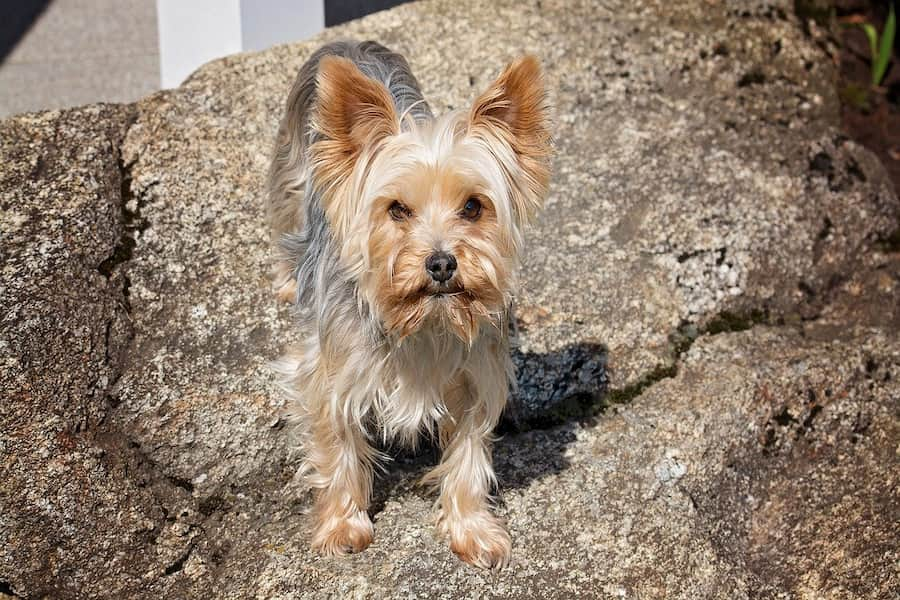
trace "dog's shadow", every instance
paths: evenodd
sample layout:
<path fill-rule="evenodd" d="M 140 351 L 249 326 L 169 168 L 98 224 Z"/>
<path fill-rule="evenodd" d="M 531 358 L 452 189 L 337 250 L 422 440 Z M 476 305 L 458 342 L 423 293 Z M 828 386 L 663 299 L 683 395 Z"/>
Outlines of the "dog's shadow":
<path fill-rule="evenodd" d="M 498 439 L 493 448 L 494 464 L 502 499 L 502 490 L 526 487 L 532 482 L 564 470 L 570 465 L 564 450 L 575 439 L 574 424 L 592 419 L 604 408 L 604 398 L 608 389 L 608 351 L 604 345 L 593 343 L 570 344 L 557 351 L 542 353 L 513 351 L 513 359 L 517 372 L 517 385 L 503 418 L 495 431 Z M 374 517 L 383 510 L 386 501 L 405 493 L 429 494 L 428 490 L 419 487 L 418 482 L 425 473 L 440 461 L 441 452 L 435 440 L 424 439 L 417 451 L 403 450 L 388 446 L 380 449 L 393 458 L 378 475 L 369 512 Z"/>

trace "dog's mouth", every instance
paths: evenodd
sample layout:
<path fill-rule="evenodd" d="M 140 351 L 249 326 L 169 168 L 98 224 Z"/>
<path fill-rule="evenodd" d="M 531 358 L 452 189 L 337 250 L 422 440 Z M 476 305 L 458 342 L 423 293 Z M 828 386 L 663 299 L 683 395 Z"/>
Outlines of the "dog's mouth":
<path fill-rule="evenodd" d="M 449 281 L 443 282 L 437 282 L 433 281 L 423 286 L 419 291 L 419 295 L 423 297 L 442 298 L 460 295 L 466 293 L 464 286 L 455 278 Z"/>
<path fill-rule="evenodd" d="M 439 301 L 452 299 L 470 295 L 464 286 L 454 278 L 446 282 L 440 282 L 432 281 L 424 284 L 413 292 L 406 296 L 407 301 L 418 302 L 432 300 Z"/>

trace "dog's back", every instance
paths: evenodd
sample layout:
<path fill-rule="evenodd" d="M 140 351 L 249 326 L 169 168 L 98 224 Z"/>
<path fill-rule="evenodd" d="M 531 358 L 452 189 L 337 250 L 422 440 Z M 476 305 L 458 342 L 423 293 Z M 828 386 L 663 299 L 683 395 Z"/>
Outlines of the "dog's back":
<path fill-rule="evenodd" d="M 300 69 L 289 94 L 277 137 L 274 155 L 268 178 L 267 217 L 276 261 L 273 268 L 273 285 L 279 297 L 292 302 L 296 296 L 295 272 L 298 257 L 287 254 L 280 246 L 286 234 L 301 233 L 306 212 L 318 208 L 310 205 L 314 200 L 314 190 L 307 189 L 308 167 L 306 160 L 308 147 L 316 141 L 316 134 L 309 126 L 315 108 L 317 78 L 320 61 L 327 56 L 338 56 L 351 60 L 364 75 L 385 85 L 394 101 L 398 115 L 408 115 L 417 120 L 431 118 L 431 112 L 404 57 L 375 42 L 337 41 L 326 45 L 316 51 Z"/>

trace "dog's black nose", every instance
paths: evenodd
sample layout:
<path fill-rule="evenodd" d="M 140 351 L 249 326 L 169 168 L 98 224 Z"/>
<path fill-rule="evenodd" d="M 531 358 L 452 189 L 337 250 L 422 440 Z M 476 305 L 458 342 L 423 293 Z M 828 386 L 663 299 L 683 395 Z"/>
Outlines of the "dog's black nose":
<path fill-rule="evenodd" d="M 435 282 L 443 283 L 451 279 L 457 267 L 457 262 L 454 256 L 448 253 L 442 252 L 435 252 L 427 258 L 425 265 L 427 271 Z"/>

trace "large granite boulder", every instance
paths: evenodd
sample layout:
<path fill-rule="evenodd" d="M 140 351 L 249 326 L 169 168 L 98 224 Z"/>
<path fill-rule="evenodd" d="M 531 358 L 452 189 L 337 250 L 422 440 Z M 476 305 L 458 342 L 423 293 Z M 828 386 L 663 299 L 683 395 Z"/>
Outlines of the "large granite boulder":
<path fill-rule="evenodd" d="M 788 2 L 456 2 L 427 0 L 396 8 L 322 33 L 316 40 L 210 62 L 181 86 L 130 106 L 102 106 L 16 117 L 0 123 L 0 205 L 2 209 L 2 330 L 0 334 L 0 593 L 26 597 L 722 597 L 889 597 L 900 589 L 896 536 L 900 349 L 900 259 L 895 241 L 900 203 L 875 158 L 839 134 L 827 39 L 803 33 Z M 376 544 L 360 555 L 341 560 L 317 557 L 307 550 L 309 493 L 293 476 L 296 461 L 269 365 L 292 338 L 290 315 L 268 293 L 261 189 L 285 94 L 298 67 L 320 43 L 339 37 L 372 38 L 406 54 L 436 112 L 466 105 L 512 56 L 535 52 L 544 63 L 557 111 L 555 174 L 546 212 L 529 238 L 519 313 L 519 393 L 494 456 L 501 481 L 500 508 L 514 535 L 514 564 L 495 577 L 460 564 L 432 531 L 430 495 L 413 484 L 433 457 L 400 455 L 375 491 Z"/>

